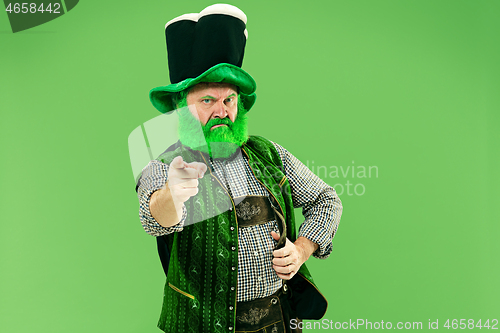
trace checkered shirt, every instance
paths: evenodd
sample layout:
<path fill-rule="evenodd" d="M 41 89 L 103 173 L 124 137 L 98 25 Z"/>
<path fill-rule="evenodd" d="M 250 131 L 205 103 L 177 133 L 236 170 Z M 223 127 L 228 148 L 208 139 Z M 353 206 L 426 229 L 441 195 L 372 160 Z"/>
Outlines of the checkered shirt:
<path fill-rule="evenodd" d="M 283 162 L 285 174 L 290 183 L 293 204 L 295 208 L 301 207 L 305 221 L 300 225 L 298 237 L 302 236 L 318 244 L 319 248 L 312 255 L 323 260 L 332 252 L 332 240 L 337 230 L 342 211 L 341 202 L 334 189 L 315 175 L 302 163 L 283 147 L 273 142 Z M 270 236 L 271 231 L 279 232 L 276 220 L 264 224 L 238 229 L 238 286 L 237 302 L 248 301 L 269 296 L 282 286 L 282 281 L 272 267 L 273 251 L 276 241 Z M 162 227 L 151 214 L 149 206 L 151 195 L 157 190 L 163 187 L 167 179 L 168 165 L 154 160 L 144 168 L 138 190 L 138 195 L 140 203 L 140 220 L 146 232 L 154 237 L 182 231 L 186 214 L 185 207 L 181 220 L 177 225 L 170 227 Z M 244 155 L 240 155 L 236 159 L 222 161 L 217 159 L 210 161 L 213 171 L 219 179 L 224 180 L 234 198 L 249 195 L 269 196 L 268 192 L 255 178 Z"/>

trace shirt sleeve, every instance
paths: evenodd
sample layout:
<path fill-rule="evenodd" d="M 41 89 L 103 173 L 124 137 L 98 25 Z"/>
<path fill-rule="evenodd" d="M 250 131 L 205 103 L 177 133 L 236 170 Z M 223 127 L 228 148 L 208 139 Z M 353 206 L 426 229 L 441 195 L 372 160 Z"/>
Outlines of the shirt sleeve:
<path fill-rule="evenodd" d="M 334 188 L 327 184 L 312 172 L 300 161 L 283 147 L 273 142 L 282 160 L 285 174 L 289 182 L 291 190 L 293 203 L 295 209 L 301 207 L 305 221 L 300 225 L 298 237 L 302 236 L 310 240 L 319 245 L 318 249 L 312 254 L 315 258 L 326 259 L 330 254 L 333 248 L 332 243 L 333 238 L 337 230 L 342 212 L 342 204 Z"/>
<path fill-rule="evenodd" d="M 185 206 L 182 207 L 182 216 L 179 223 L 170 227 L 164 227 L 159 224 L 152 215 L 150 211 L 150 202 L 152 194 L 163 187 L 167 181 L 168 169 L 168 165 L 158 161 L 153 160 L 142 170 L 142 174 L 137 185 L 137 192 L 139 200 L 139 215 L 142 226 L 147 233 L 153 236 L 161 236 L 176 232 L 182 232 L 187 213 Z"/>

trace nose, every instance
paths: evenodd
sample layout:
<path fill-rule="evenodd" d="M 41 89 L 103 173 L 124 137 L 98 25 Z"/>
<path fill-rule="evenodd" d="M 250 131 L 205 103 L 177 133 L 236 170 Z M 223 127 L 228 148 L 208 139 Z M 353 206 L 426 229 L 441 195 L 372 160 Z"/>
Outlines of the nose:
<path fill-rule="evenodd" d="M 227 105 L 225 104 L 225 100 L 223 99 L 219 99 L 214 106 L 213 118 L 218 118 L 222 119 L 227 117 L 228 115 Z"/>

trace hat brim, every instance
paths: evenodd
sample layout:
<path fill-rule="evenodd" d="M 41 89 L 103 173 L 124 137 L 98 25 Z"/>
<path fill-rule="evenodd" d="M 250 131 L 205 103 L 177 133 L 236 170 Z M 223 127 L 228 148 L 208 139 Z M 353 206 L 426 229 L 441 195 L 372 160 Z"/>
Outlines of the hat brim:
<path fill-rule="evenodd" d="M 239 95 L 246 110 L 249 111 L 255 102 L 256 98 L 255 92 L 256 88 L 256 84 L 253 78 L 246 72 L 239 67 L 226 63 L 222 63 L 214 66 L 195 78 L 189 78 L 175 84 L 153 88 L 149 94 L 151 102 L 156 109 L 163 113 L 169 113 L 176 109 L 171 97 L 172 93 L 180 92 L 202 82 L 217 82 L 235 84 L 239 89 Z"/>

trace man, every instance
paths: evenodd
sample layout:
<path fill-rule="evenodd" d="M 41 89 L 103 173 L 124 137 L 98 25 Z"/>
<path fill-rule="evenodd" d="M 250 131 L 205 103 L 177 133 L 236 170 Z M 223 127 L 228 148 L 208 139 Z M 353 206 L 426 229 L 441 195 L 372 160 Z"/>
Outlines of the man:
<path fill-rule="evenodd" d="M 311 255 L 325 259 L 332 250 L 332 239 L 337 229 L 342 209 L 341 203 L 333 188 L 324 183 L 283 147 L 264 138 L 247 135 L 247 113 L 255 102 L 255 81 L 241 67 L 247 35 L 245 14 L 236 7 L 221 4 L 208 7 L 198 14 L 187 14 L 172 20 L 165 25 L 171 85 L 153 89 L 150 93 L 151 102 L 160 111 L 166 113 L 179 109 L 179 141 L 145 167 L 137 187 L 140 204 L 140 218 L 146 232 L 157 237 L 160 256 L 167 276 L 163 306 L 158 326 L 166 332 L 291 332 L 290 319 L 320 319 L 326 311 L 327 302 L 314 284 L 304 263 Z M 293 214 L 296 207 L 302 207 L 305 220 L 296 234 Z"/>

